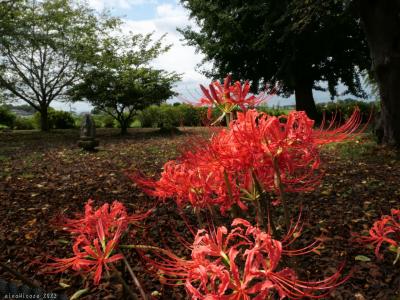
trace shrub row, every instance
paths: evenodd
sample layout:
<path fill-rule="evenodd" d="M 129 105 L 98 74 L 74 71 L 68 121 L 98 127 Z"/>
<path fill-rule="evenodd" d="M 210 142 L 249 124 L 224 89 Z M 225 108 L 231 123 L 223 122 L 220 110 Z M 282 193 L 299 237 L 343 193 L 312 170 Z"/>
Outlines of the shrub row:
<path fill-rule="evenodd" d="M 153 105 L 148 107 L 139 113 L 138 117 L 141 123 L 142 127 L 158 127 L 169 128 L 181 126 L 202 126 L 207 113 L 207 109 L 202 107 L 197 107 L 185 104 L 177 104 L 173 105 L 163 104 L 159 106 Z"/>
<path fill-rule="evenodd" d="M 34 129 L 35 127 L 34 121 L 32 117 L 22 117 L 18 116 L 12 112 L 7 107 L 3 106 L 1 107 L 0 108 L 0 129 L 8 128 L 11 129 L 20 129 L 25 130 Z"/>
<path fill-rule="evenodd" d="M 159 106 L 153 105 L 148 107 L 139 113 L 132 123 L 130 127 L 158 127 L 169 128 L 183 126 L 193 127 L 198 126 L 202 126 L 206 123 L 207 108 L 175 103 L 174 105 L 164 104 Z M 361 111 L 363 121 L 367 121 L 372 112 L 379 111 L 379 107 L 373 102 L 368 103 L 361 101 L 347 99 L 329 103 L 317 104 L 318 113 L 328 121 L 334 118 L 338 121 L 345 121 L 351 114 L 357 105 Z M 9 128 L 27 130 L 40 128 L 40 113 L 35 113 L 33 117 L 21 117 L 17 116 L 5 107 L 0 107 L 0 128 Z M 49 108 L 49 126 L 53 129 L 66 129 L 79 127 L 81 118 L 69 112 L 56 110 Z M 111 128 L 118 127 L 117 123 L 111 116 L 103 114 L 94 114 L 93 116 L 97 127 L 104 128 Z M 265 106 L 260 106 L 257 110 L 276 116 L 287 114 L 290 109 L 272 108 Z M 218 112 L 213 110 L 213 120 Z"/>
<path fill-rule="evenodd" d="M 334 119 L 338 122 L 343 122 L 348 119 L 356 107 L 360 108 L 361 115 L 364 123 L 368 122 L 368 121 L 375 113 L 380 111 L 380 107 L 379 103 L 375 102 L 366 102 L 357 100 L 349 99 L 344 100 L 340 100 L 333 102 L 317 104 L 317 110 L 322 120 L 323 116 L 328 121 Z"/>
<path fill-rule="evenodd" d="M 1 106 L 0 109 L 0 126 L 3 128 L 13 128 L 15 120 L 16 120 L 16 115 L 10 111 L 10 110 L 5 107 Z"/>
<path fill-rule="evenodd" d="M 203 107 L 197 107 L 184 104 L 169 105 L 165 104 L 160 106 L 153 105 L 143 110 L 138 116 L 141 123 L 142 127 L 162 127 L 193 126 L 201 126 L 205 124 L 206 119 L 207 109 Z M 373 112 L 379 111 L 378 105 L 374 102 L 367 102 L 349 99 L 327 103 L 317 104 L 317 110 L 321 118 L 324 116 L 327 121 L 332 120 L 334 117 L 337 122 L 345 122 L 357 106 L 360 109 L 363 120 L 363 122 L 367 122 Z M 257 109 L 270 115 L 277 116 L 284 115 L 288 113 L 291 109 L 284 109 L 279 107 L 275 108 L 264 106 L 259 106 Z M 215 117 L 219 112 L 213 109 L 213 119 L 217 119 Z"/>
<path fill-rule="evenodd" d="M 4 107 L 0 107 L 0 127 L 21 130 L 27 130 L 36 129 L 40 128 L 40 113 L 38 112 L 30 117 L 25 117 L 17 116 L 7 108 L 3 106 Z M 49 108 L 48 114 L 49 126 L 52 129 L 67 129 L 76 127 L 76 119 L 72 113 L 64 111 L 59 111 Z"/>
<path fill-rule="evenodd" d="M 75 128 L 75 119 L 71 112 L 63 111 L 58 111 L 51 108 L 48 111 L 48 116 L 49 128 L 52 129 L 68 129 Z M 34 122 L 37 128 L 41 127 L 40 126 L 40 117 L 41 117 L 39 112 L 38 112 L 33 115 Z"/>

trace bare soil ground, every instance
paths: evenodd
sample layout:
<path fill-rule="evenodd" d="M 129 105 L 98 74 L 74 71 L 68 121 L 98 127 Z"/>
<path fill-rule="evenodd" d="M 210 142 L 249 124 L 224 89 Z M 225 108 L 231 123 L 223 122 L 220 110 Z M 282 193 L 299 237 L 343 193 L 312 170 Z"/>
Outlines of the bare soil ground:
<path fill-rule="evenodd" d="M 127 178 L 125 171 L 139 169 L 150 175 L 158 176 L 164 162 L 177 156 L 179 147 L 185 144 L 186 139 L 200 133 L 199 128 L 184 129 L 181 135 L 161 135 L 153 130 L 131 129 L 128 136 L 120 137 L 117 129 L 98 130 L 99 151 L 91 153 L 81 151 L 76 144 L 79 135 L 78 131 L 67 130 L 44 133 L 31 131 L 15 132 L 0 132 L 0 260 L 27 277 L 37 282 L 47 290 L 70 295 L 85 286 L 81 277 L 75 276 L 71 273 L 59 274 L 42 274 L 40 262 L 47 256 L 68 257 L 71 245 L 65 242 L 66 236 L 51 225 L 51 220 L 61 212 L 70 215 L 81 211 L 88 198 L 96 200 L 96 204 L 118 200 L 124 203 L 131 212 L 139 212 L 151 207 L 155 204 Z M 303 277 L 315 279 L 332 274 L 342 262 L 346 263 L 345 273 L 352 272 L 351 278 L 331 294 L 330 299 L 400 299 L 400 272 L 399 263 L 393 266 L 390 254 L 382 261 L 378 261 L 371 250 L 359 247 L 350 240 L 352 231 L 358 233 L 369 228 L 382 214 L 388 214 L 391 208 L 400 208 L 400 160 L 396 153 L 367 140 L 360 143 L 350 143 L 324 149 L 322 163 L 325 174 L 321 186 L 313 192 L 300 195 L 289 195 L 293 213 L 301 202 L 303 206 L 305 229 L 300 241 L 312 241 L 313 237 L 324 236 L 324 244 L 320 251 L 320 255 L 312 254 L 302 257 L 296 262 L 296 268 Z M 173 205 L 157 208 L 157 214 L 146 220 L 146 234 L 156 243 L 169 245 L 179 251 L 179 244 L 170 231 L 184 225 L 179 221 Z M 129 258 L 147 293 L 158 291 L 161 299 L 182 299 L 186 297 L 182 288 L 165 287 L 145 272 L 146 266 L 138 260 L 138 256 L 134 252 Z M 111 280 L 89 290 L 81 299 L 122 299 L 122 286 Z M 16 277 L 0 268 L 0 278 L 18 281 Z M 358 254 L 368 257 L 371 261 L 361 261 L 354 259 Z M 60 282 L 69 285 L 61 287 Z M 188 231 L 178 229 L 184 234 Z M 186 236 L 187 241 L 193 237 Z"/>

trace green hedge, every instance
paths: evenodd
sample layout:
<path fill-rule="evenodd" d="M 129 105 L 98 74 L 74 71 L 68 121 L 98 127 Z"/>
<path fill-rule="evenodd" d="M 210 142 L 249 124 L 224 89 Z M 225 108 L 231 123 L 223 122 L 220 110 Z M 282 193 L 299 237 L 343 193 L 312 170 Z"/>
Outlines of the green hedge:
<path fill-rule="evenodd" d="M 15 121 L 14 124 L 14 129 L 17 130 L 32 130 L 37 128 L 35 121 L 33 117 L 20 117 L 18 116 Z"/>
<path fill-rule="evenodd" d="M 6 127 L 18 130 L 23 130 L 40 129 L 40 113 L 36 112 L 32 117 L 25 117 L 17 116 L 13 113 L 6 107 L 2 106 L 4 107 L 0 107 L 0 124 L 2 127 Z M 66 129 L 75 128 L 76 124 L 74 116 L 70 112 L 54 110 L 53 108 L 49 108 L 48 112 L 49 124 L 50 129 Z"/>
<path fill-rule="evenodd" d="M 198 107 L 185 104 L 175 104 L 174 105 L 164 104 L 160 106 L 153 105 L 148 107 L 138 114 L 138 119 L 140 120 L 142 127 L 161 127 L 168 128 L 182 126 L 202 126 L 207 123 L 206 114 L 207 116 L 207 108 L 203 107 Z M 347 99 L 327 103 L 317 104 L 317 110 L 321 117 L 324 115 L 328 123 L 334 116 L 336 122 L 345 122 L 352 113 L 357 105 L 362 113 L 363 122 L 367 122 L 370 117 L 372 112 L 378 111 L 375 103 Z M 274 116 L 286 115 L 291 109 L 276 107 L 258 106 L 257 110 L 261 111 Z M 214 109 L 212 113 L 213 121 L 218 117 L 220 113 L 218 110 Z"/>
<path fill-rule="evenodd" d="M 96 127 L 99 128 L 119 128 L 119 124 L 114 118 L 107 114 L 103 113 L 95 113 L 97 114 L 92 114 L 92 116 L 95 122 Z M 140 122 L 139 117 L 134 117 L 134 118 L 132 122 L 129 127 L 132 128 L 138 128 L 142 127 L 141 124 L 141 120 Z M 78 118 L 76 122 L 78 128 L 79 127 L 80 127 L 82 117 L 76 117 Z"/>
<path fill-rule="evenodd" d="M 116 121 L 110 115 L 104 114 L 92 114 L 93 118 L 97 128 L 115 128 L 116 126 Z M 80 126 L 81 118 L 78 123 L 80 128 Z"/>
<path fill-rule="evenodd" d="M 14 123 L 16 119 L 16 115 L 13 113 L 7 108 L 3 106 L 1 106 L 0 109 L 0 125 L 2 125 L 2 128 L 12 128 L 14 127 Z"/>
<path fill-rule="evenodd" d="M 48 112 L 48 116 L 49 128 L 52 129 L 68 129 L 75 128 L 77 127 L 75 121 L 74 115 L 72 113 L 65 111 L 59 111 L 49 107 Z M 40 120 L 41 116 L 39 112 L 36 112 L 33 117 L 35 125 L 35 127 L 39 129 L 40 127 Z"/>
<path fill-rule="evenodd" d="M 163 104 L 159 106 L 153 105 L 148 107 L 138 114 L 138 119 L 140 120 L 142 127 L 150 127 L 157 128 L 155 127 L 169 128 L 183 126 L 202 126 L 204 122 L 206 115 L 207 109 L 202 107 L 197 107 L 185 104 L 173 105 Z"/>
<path fill-rule="evenodd" d="M 275 116 L 287 115 L 290 110 L 289 109 L 285 109 L 278 107 L 274 107 L 261 106 L 257 107 L 257 110 L 268 114 L 268 115 Z"/>
<path fill-rule="evenodd" d="M 373 102 L 368 102 L 350 99 L 345 100 L 340 100 L 333 102 L 317 104 L 317 110 L 321 117 L 325 116 L 325 120 L 328 122 L 333 119 L 337 122 L 343 122 L 349 118 L 357 106 L 360 110 L 363 123 L 366 123 L 374 114 L 380 110 L 379 103 Z"/>
<path fill-rule="evenodd" d="M 175 127 L 184 126 L 193 127 L 207 125 L 207 108 L 194 106 L 186 104 L 175 103 L 174 105 L 164 104 L 159 106 L 153 105 L 148 107 L 139 113 L 132 123 L 130 127 L 160 127 L 169 129 Z M 317 104 L 317 109 L 321 117 L 325 114 L 325 119 L 329 122 L 335 115 L 337 122 L 344 121 L 349 117 L 357 105 L 360 109 L 364 123 L 370 118 L 371 112 L 375 112 L 379 111 L 379 105 L 373 102 L 368 102 L 346 99 L 327 103 Z M 29 129 L 40 128 L 40 114 L 36 113 L 33 117 L 18 117 L 4 106 L 0 108 L 0 125 L 5 128 L 24 129 Z M 72 113 L 64 111 L 59 111 L 49 108 L 49 126 L 53 129 L 66 129 L 79 127 L 81 118 L 73 115 Z M 111 116 L 104 114 L 94 114 L 93 116 L 97 127 L 106 128 L 112 128 L 119 127 L 117 123 Z M 287 114 L 290 110 L 276 107 L 259 106 L 257 110 L 276 116 Z M 214 121 L 219 116 L 220 112 L 214 109 L 212 113 Z"/>

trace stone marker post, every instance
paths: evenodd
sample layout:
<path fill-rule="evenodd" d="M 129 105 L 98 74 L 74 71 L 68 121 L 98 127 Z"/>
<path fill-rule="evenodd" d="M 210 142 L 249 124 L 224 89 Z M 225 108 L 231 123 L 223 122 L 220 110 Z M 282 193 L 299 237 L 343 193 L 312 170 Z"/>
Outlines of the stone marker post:
<path fill-rule="evenodd" d="M 85 150 L 91 151 L 95 149 L 99 144 L 99 141 L 95 139 L 96 130 L 95 123 L 93 117 L 89 114 L 85 114 L 83 117 L 81 125 L 80 134 L 80 140 L 78 141 L 78 145 Z"/>

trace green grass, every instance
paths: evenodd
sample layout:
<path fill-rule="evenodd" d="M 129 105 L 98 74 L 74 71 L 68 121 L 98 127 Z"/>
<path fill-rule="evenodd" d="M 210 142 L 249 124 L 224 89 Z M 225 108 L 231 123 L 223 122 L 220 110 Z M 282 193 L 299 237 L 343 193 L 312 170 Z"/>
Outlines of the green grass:
<path fill-rule="evenodd" d="M 366 156 L 371 154 L 377 146 L 376 142 L 372 140 L 358 140 L 354 141 L 351 141 L 340 143 L 330 145 L 326 147 L 326 149 L 333 150 L 343 159 L 360 159 Z"/>
<path fill-rule="evenodd" d="M 146 148 L 146 152 L 148 152 L 150 154 L 157 154 L 161 151 L 160 147 L 156 146 L 151 146 Z"/>
<path fill-rule="evenodd" d="M 9 158 L 9 157 L 5 155 L 1 155 L 0 153 L 0 162 L 4 162 L 10 159 Z"/>

